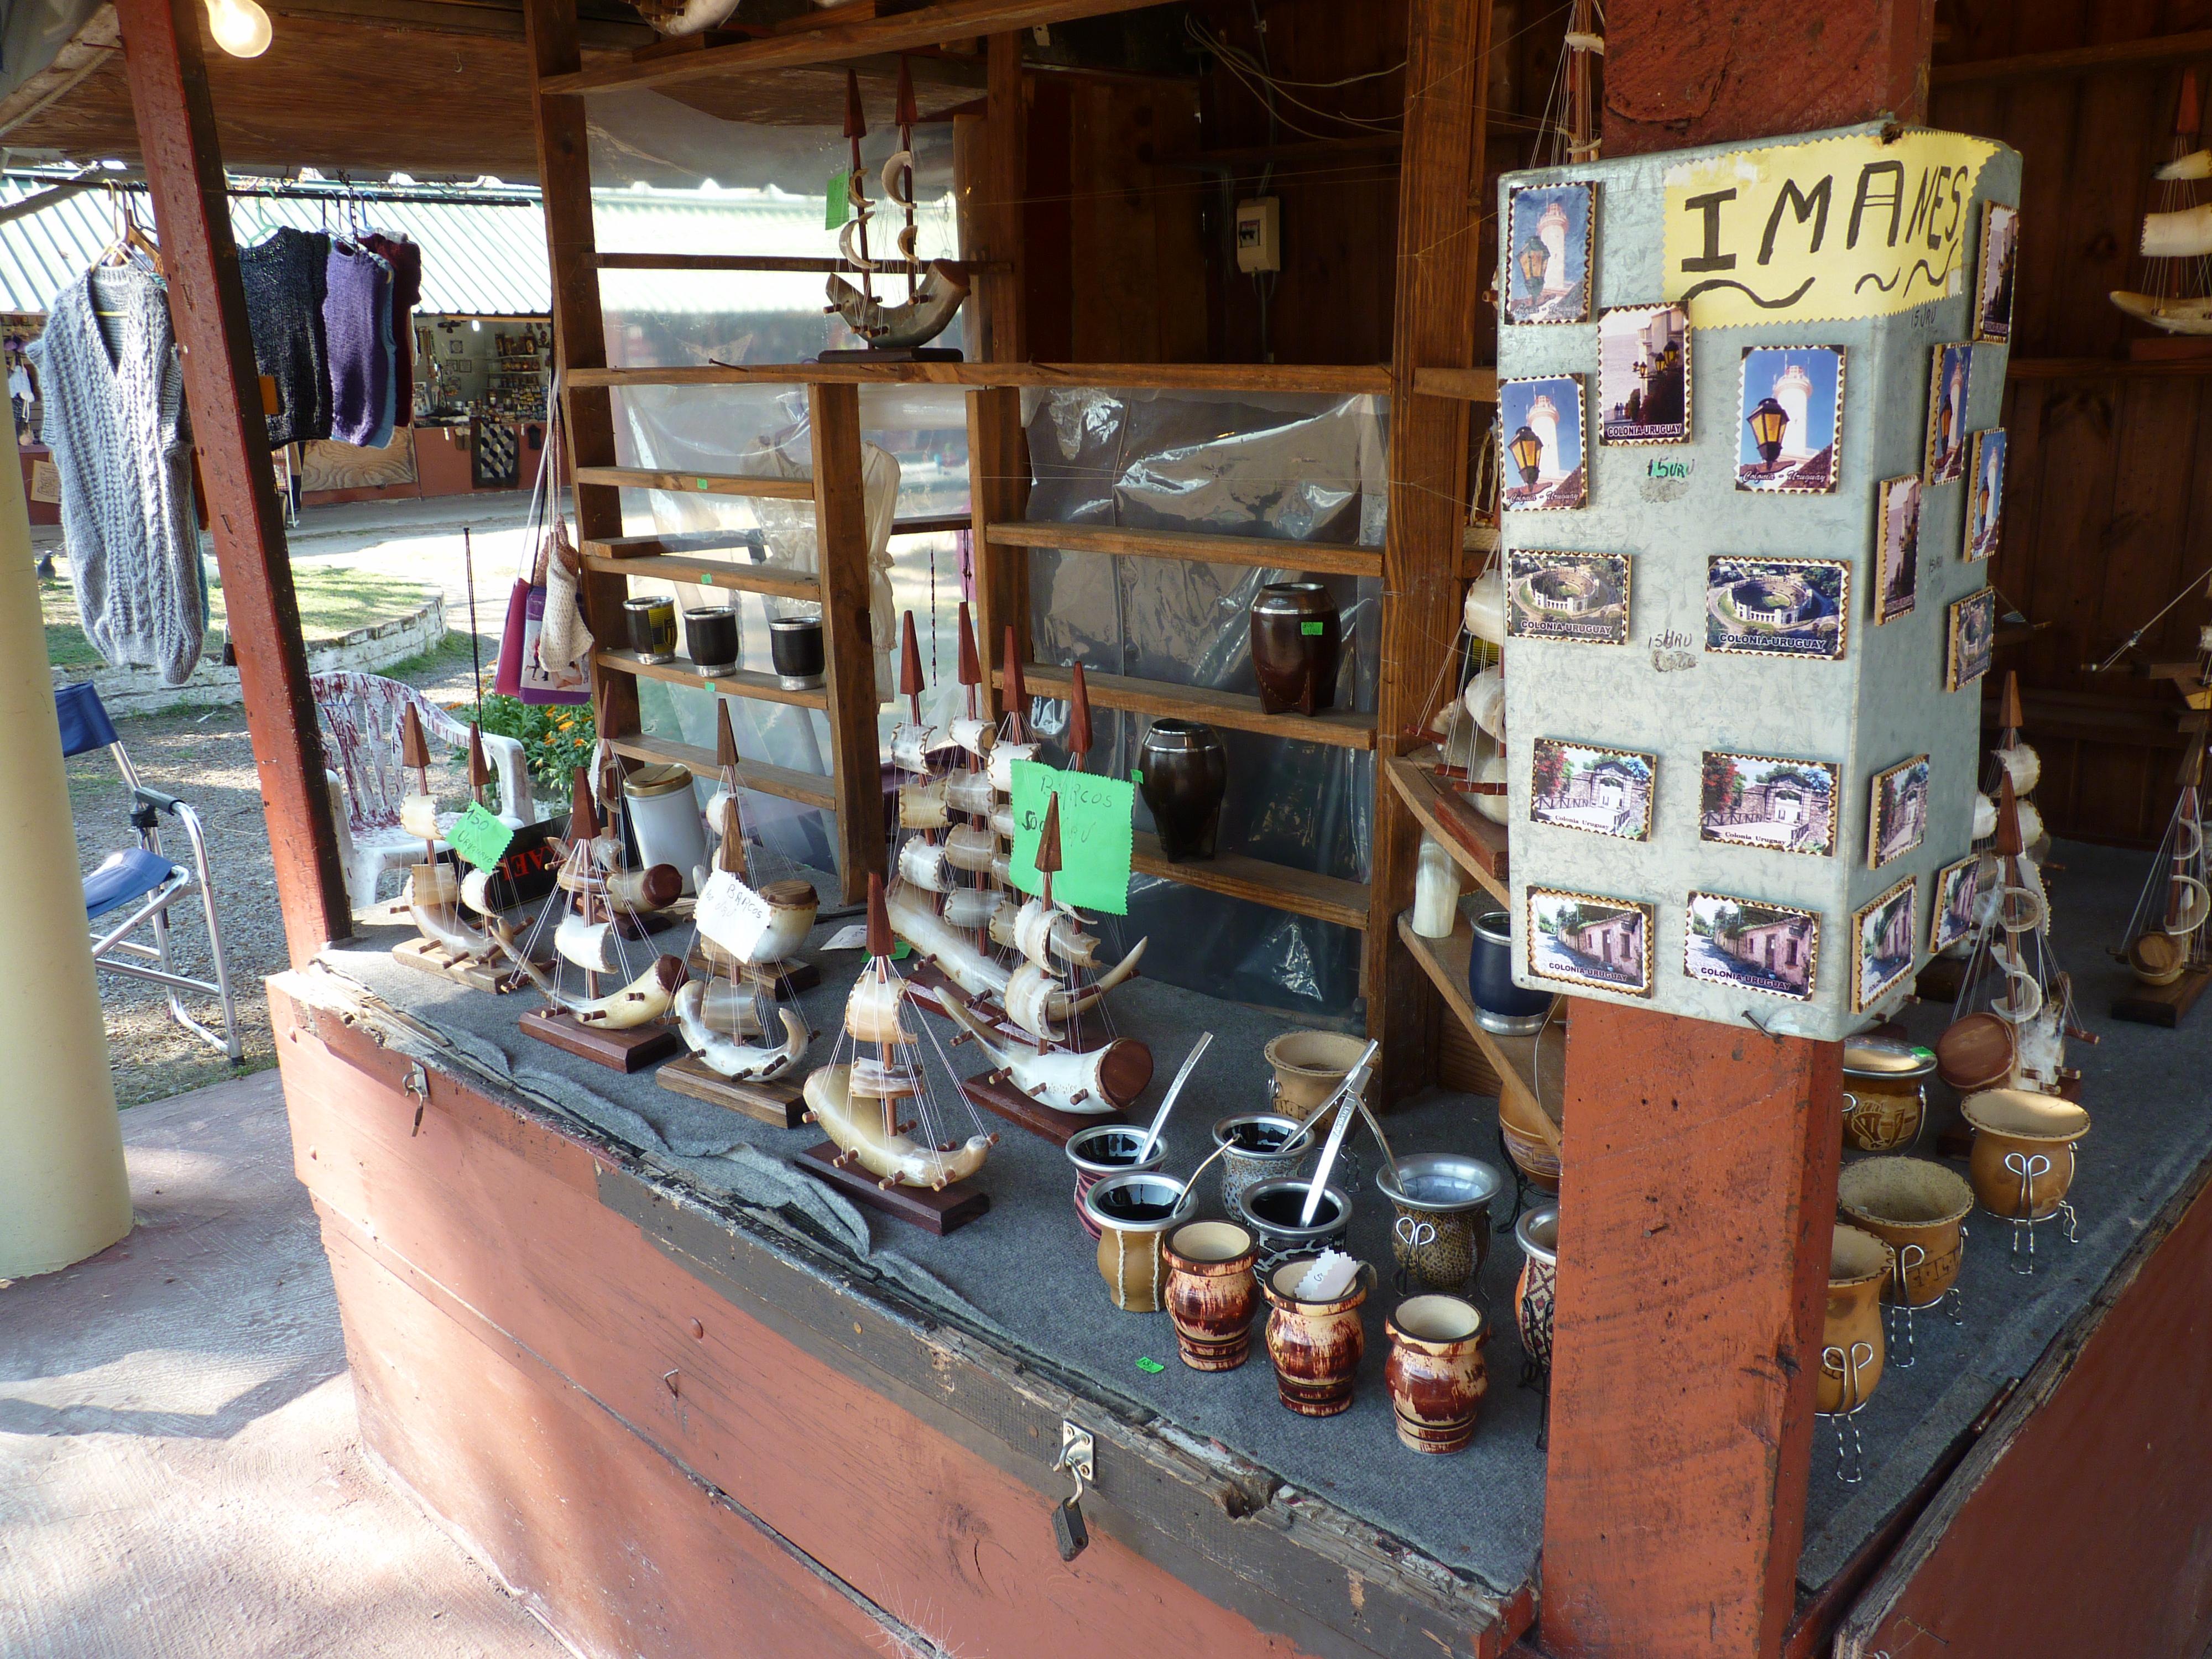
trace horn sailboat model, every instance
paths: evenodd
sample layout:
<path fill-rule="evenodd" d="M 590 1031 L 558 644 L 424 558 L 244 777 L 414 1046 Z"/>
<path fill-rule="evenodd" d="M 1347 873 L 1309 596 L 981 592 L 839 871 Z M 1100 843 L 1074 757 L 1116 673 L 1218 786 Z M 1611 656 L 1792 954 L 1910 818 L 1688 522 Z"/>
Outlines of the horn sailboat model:
<path fill-rule="evenodd" d="M 515 990 L 526 981 L 520 971 L 504 963 L 490 927 L 470 921 L 471 911 L 481 916 L 495 910 L 489 896 L 491 872 L 464 869 L 438 855 L 441 831 L 427 775 L 430 759 L 426 736 L 414 706 L 404 705 L 401 718 L 401 763 L 416 773 L 416 789 L 402 799 L 401 827 L 425 842 L 425 861 L 409 866 L 403 902 L 420 936 L 395 946 L 392 955 L 399 963 L 495 994 Z M 468 778 L 473 800 L 482 805 L 492 775 L 477 728 L 471 725 L 469 738 Z"/>
<path fill-rule="evenodd" d="M 808 1076 L 803 1089 L 808 1119 L 823 1128 L 830 1143 L 802 1154 L 798 1165 L 865 1204 L 939 1232 L 948 1231 L 988 1209 L 988 1195 L 964 1185 L 979 1173 L 997 1136 L 985 1129 L 975 1107 L 957 1086 L 948 1061 L 925 1024 L 911 1014 L 908 983 L 891 959 L 897 941 L 890 921 L 882 878 L 870 875 L 866 962 L 847 998 L 841 1031 L 828 1063 Z M 939 1082 L 925 1066 L 924 1043 L 934 1052 Z M 965 1135 L 952 1126 L 955 1109 L 964 1117 Z"/>
<path fill-rule="evenodd" d="M 897 258 L 889 261 L 871 256 L 868 232 L 877 203 L 866 195 L 867 173 L 861 161 L 860 140 L 867 134 L 856 75 L 848 70 L 844 133 L 848 142 L 849 167 L 843 179 L 848 216 L 839 238 L 839 254 L 860 278 L 857 287 L 840 273 L 828 277 L 825 311 L 838 315 L 866 345 L 862 350 L 824 352 L 822 361 L 960 361 L 957 349 L 925 348 L 949 325 L 970 290 L 968 270 L 959 261 L 920 259 L 914 190 L 914 129 L 919 116 L 906 60 L 900 59 L 896 116 L 900 146 L 879 170 L 882 195 L 901 210 L 904 221 L 896 238 Z M 903 274 L 906 300 L 897 304 L 878 297 L 875 285 L 878 274 Z"/>
<path fill-rule="evenodd" d="M 747 843 L 741 804 L 742 770 L 726 705 L 718 702 L 718 789 L 707 807 L 708 823 L 718 839 L 709 868 L 697 872 L 696 937 L 690 964 L 696 975 L 677 992 L 672 1011 L 690 1055 L 661 1068 L 655 1079 L 663 1086 L 781 1127 L 796 1127 L 805 1116 L 799 1090 L 793 1080 L 811 1036 L 802 1016 L 782 999 L 819 981 L 819 970 L 796 959 L 818 915 L 818 895 L 811 883 L 793 876 L 754 883 L 767 851 Z"/>
<path fill-rule="evenodd" d="M 604 833 L 589 769 L 576 770 L 566 852 L 556 879 L 556 890 L 522 940 L 503 919 L 487 914 L 487 924 L 503 952 L 545 1000 L 545 1006 L 526 1013 L 519 1023 L 526 1035 L 611 1069 L 631 1073 L 668 1057 L 681 1045 L 678 1033 L 667 1022 L 676 994 L 689 975 L 682 959 L 652 948 L 647 918 L 673 903 L 682 891 L 682 874 L 671 865 L 629 869 L 620 824 L 620 766 L 600 740 L 601 794 L 617 832 Z M 533 958 L 550 923 L 556 962 L 542 970 Z M 572 970 L 580 975 L 580 993 L 573 986 Z"/>
<path fill-rule="evenodd" d="M 2194 69 L 2183 72 L 2169 161 L 2154 172 L 2156 210 L 2143 216 L 2139 242 L 2145 290 L 2115 290 L 2108 297 L 2124 313 L 2171 335 L 2212 337 L 2212 201 L 2199 201 L 2197 185 L 2212 178 L 2212 149 L 2201 148 L 2201 107 Z"/>
<path fill-rule="evenodd" d="M 2111 1012 L 2117 1018 L 2169 1027 L 2178 1026 L 2212 976 L 2212 858 L 2207 859 L 2205 785 L 2207 749 L 2212 746 L 2212 726 L 2185 750 L 2179 774 L 2177 802 L 2147 881 L 2130 916 L 2119 952 L 2138 981 L 2130 992 L 2115 999 Z M 2199 688 L 2212 688 L 2212 629 L 2208 631 L 2197 663 Z"/>
<path fill-rule="evenodd" d="M 1052 898 L 1052 872 L 1060 868 L 1058 800 L 1048 799 L 1040 842 L 1041 895 L 1025 899 L 1013 888 L 1012 766 L 1039 754 L 1026 729 L 1021 665 L 1012 629 L 1007 629 L 1005 723 L 994 729 L 982 715 L 979 693 L 982 675 L 966 605 L 959 612 L 960 667 L 967 713 L 940 732 L 929 732 L 921 718 L 921 669 L 909 614 L 903 631 L 902 681 L 913 719 L 893 736 L 894 759 L 919 776 L 900 789 L 901 838 L 886 910 L 893 929 L 926 959 L 915 981 L 925 1005 L 959 1027 L 954 1042 L 972 1042 L 991 1060 L 991 1070 L 963 1085 L 971 1099 L 1055 1142 L 1133 1105 L 1151 1078 L 1153 1060 L 1146 1045 L 1113 1033 L 1108 995 L 1135 974 L 1146 946 L 1143 940 L 1109 968 L 1084 917 Z M 1079 665 L 1072 696 L 1068 745 L 1079 768 L 1090 746 L 1090 709 Z M 940 763 L 948 752 L 969 763 Z"/>

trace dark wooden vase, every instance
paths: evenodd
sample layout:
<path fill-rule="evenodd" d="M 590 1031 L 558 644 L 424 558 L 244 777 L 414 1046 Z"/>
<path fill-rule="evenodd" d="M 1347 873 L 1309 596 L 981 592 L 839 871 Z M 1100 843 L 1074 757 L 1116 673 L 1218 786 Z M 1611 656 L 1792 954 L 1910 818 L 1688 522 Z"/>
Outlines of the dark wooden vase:
<path fill-rule="evenodd" d="M 1295 713 L 1310 715 L 1332 707 L 1341 647 L 1341 623 L 1337 605 L 1323 584 L 1301 581 L 1263 586 L 1249 609 L 1250 648 L 1263 712 L 1272 714 Z"/>
<path fill-rule="evenodd" d="M 1212 859 L 1215 855 L 1217 834 L 1227 779 L 1226 750 L 1219 733 L 1206 724 L 1177 719 L 1158 719 L 1152 724 L 1140 746 L 1140 790 L 1154 820 L 1164 855 L 1171 861 Z"/>

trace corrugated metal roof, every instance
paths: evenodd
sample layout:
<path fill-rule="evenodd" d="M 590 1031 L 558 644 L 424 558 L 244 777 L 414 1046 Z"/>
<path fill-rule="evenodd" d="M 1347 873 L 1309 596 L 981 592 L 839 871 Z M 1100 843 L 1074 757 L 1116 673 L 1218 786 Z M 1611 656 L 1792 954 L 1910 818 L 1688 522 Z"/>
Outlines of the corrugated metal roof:
<path fill-rule="evenodd" d="M 550 307 L 550 285 L 542 215 L 537 207 L 456 202 L 374 201 L 363 208 L 376 228 L 410 237 L 424 246 L 422 312 L 461 314 L 544 314 Z M 596 194 L 593 216 L 599 245 L 611 251 L 832 256 L 836 237 L 824 229 L 824 198 L 789 195 L 772 188 L 763 191 L 611 191 Z M 112 234 L 113 210 L 105 189 L 76 194 L 0 227 L 0 310 L 40 313 L 100 255 Z M 709 272 L 607 272 L 601 278 L 610 307 L 674 313 L 819 310 L 824 279 L 817 275 Z M 240 246 L 259 241 L 281 227 L 333 230 L 345 221 L 341 204 L 298 198 L 240 196 L 231 200 L 233 234 Z M 924 256 L 951 252 L 953 210 L 949 196 L 920 210 Z M 47 186 L 40 181 L 0 180 L 0 206 L 11 205 Z M 151 208 L 143 191 L 124 191 L 142 222 L 152 223 Z"/>

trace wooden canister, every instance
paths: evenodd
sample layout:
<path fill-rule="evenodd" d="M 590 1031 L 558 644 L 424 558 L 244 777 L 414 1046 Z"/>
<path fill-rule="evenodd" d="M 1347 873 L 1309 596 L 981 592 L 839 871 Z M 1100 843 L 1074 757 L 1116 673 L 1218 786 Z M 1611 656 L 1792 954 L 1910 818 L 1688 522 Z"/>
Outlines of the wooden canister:
<path fill-rule="evenodd" d="M 1385 1322 L 1390 1350 L 1384 1373 L 1401 1442 L 1419 1453 L 1443 1454 L 1462 1449 L 1473 1438 L 1479 1409 L 1487 1390 L 1487 1370 L 1481 1349 L 1486 1335 L 1481 1314 L 1472 1304 L 1451 1296 L 1425 1295 L 1401 1302 Z"/>
<path fill-rule="evenodd" d="M 1237 1369 L 1249 1358 L 1252 1323 L 1261 1301 L 1254 1268 L 1257 1243 L 1249 1231 L 1231 1222 L 1208 1221 L 1185 1224 L 1169 1234 L 1163 1249 L 1169 1273 L 1165 1300 L 1183 1363 L 1197 1370 L 1218 1371 Z"/>
<path fill-rule="evenodd" d="M 1359 1310 L 1367 1293 L 1365 1266 L 1346 1294 L 1327 1303 L 1298 1300 L 1296 1290 L 1317 1258 L 1300 1255 L 1280 1263 L 1262 1286 L 1272 1310 L 1267 1324 L 1266 1344 L 1277 1376 L 1279 1395 L 1285 1407 L 1304 1416 L 1322 1417 L 1340 1414 L 1350 1407 L 1358 1368 L 1364 1353 L 1364 1334 Z"/>

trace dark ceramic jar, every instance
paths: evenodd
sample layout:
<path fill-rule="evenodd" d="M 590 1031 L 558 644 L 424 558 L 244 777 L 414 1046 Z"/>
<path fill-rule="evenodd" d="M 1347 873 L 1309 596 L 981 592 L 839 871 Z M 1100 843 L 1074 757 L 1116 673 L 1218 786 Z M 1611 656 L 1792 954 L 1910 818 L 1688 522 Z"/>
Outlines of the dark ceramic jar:
<path fill-rule="evenodd" d="M 825 666 L 822 623 L 818 617 L 783 617 L 771 620 L 769 626 L 772 664 L 785 689 L 802 689 L 821 684 Z"/>
<path fill-rule="evenodd" d="M 1227 778 L 1227 752 L 1219 733 L 1205 724 L 1175 718 L 1153 720 L 1140 746 L 1140 791 L 1153 817 L 1163 853 L 1170 861 L 1212 859 Z"/>
<path fill-rule="evenodd" d="M 1500 909 L 1477 915 L 1473 922 L 1474 939 L 1468 963 L 1468 988 L 1481 1026 L 1500 1035 L 1528 1035 L 1540 1030 L 1553 1003 L 1552 993 L 1519 987 L 1513 980 L 1514 947 L 1510 912 Z"/>
<path fill-rule="evenodd" d="M 658 664 L 671 662 L 674 659 L 677 639 L 676 614 L 673 600 L 665 597 L 655 596 L 625 599 L 623 604 L 628 641 L 632 650 L 647 661 Z"/>
<path fill-rule="evenodd" d="M 1332 708 L 1341 647 L 1341 625 L 1338 607 L 1322 583 L 1298 581 L 1263 586 L 1249 609 L 1250 647 L 1263 713 L 1276 714 L 1293 712 L 1309 715 Z"/>

